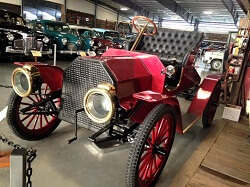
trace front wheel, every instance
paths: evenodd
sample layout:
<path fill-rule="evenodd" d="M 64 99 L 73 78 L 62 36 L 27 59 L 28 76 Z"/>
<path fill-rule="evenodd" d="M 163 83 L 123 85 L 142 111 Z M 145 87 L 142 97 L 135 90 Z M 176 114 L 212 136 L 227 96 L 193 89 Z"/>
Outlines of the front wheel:
<path fill-rule="evenodd" d="M 58 117 L 58 110 L 60 102 L 60 98 L 56 98 L 52 100 L 42 104 L 38 106 L 33 105 L 36 104 L 47 98 L 51 95 L 51 91 L 47 84 L 42 84 L 41 89 L 41 94 L 37 91 L 28 96 L 24 98 L 19 96 L 14 92 L 10 95 L 8 106 L 7 117 L 7 122 L 14 134 L 23 139 L 28 140 L 38 140 L 43 138 L 47 136 L 53 132 L 57 127 L 61 121 Z M 26 107 L 30 107 L 28 111 L 22 112 L 22 109 L 28 108 Z"/>
<path fill-rule="evenodd" d="M 131 149 L 127 166 L 126 178 L 127 186 L 132 187 L 146 187 L 153 186 L 157 181 L 162 172 L 167 161 L 171 150 L 174 139 L 175 133 L 176 122 L 175 121 L 175 112 L 173 108 L 167 105 L 162 104 L 155 107 L 148 115 L 140 126 Z"/>

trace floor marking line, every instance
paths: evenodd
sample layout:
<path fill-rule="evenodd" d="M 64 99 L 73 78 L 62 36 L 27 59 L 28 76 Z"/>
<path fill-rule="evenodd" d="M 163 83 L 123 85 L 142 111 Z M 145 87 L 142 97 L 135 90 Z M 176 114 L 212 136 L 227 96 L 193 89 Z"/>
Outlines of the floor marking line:
<path fill-rule="evenodd" d="M 0 122 L 5 119 L 5 118 L 7 114 L 8 106 L 6 106 L 0 113 Z"/>

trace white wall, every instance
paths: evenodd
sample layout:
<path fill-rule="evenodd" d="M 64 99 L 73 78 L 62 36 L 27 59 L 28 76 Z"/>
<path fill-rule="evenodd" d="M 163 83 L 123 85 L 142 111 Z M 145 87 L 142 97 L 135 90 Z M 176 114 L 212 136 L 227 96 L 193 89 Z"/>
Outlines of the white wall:
<path fill-rule="evenodd" d="M 85 0 L 67 0 L 67 9 L 68 9 L 81 12 L 90 14 L 94 15 L 95 13 L 95 7 L 94 3 L 89 2 Z M 115 12 L 107 7 L 103 8 L 103 6 L 97 6 L 97 11 L 96 13 L 97 19 L 105 20 L 109 20 L 116 21 L 117 19 L 117 12 Z M 124 21 L 128 19 L 121 16 L 119 16 L 119 21 Z M 50 1 L 61 1 L 59 0 L 47 0 Z"/>
<path fill-rule="evenodd" d="M 0 2 L 5 3 L 17 5 L 21 5 L 21 0 L 0 0 Z"/>
<path fill-rule="evenodd" d="M 45 0 L 47 1 L 60 4 L 64 4 L 64 0 Z M 68 2 L 69 2 L 69 1 L 68 0 Z"/>
<path fill-rule="evenodd" d="M 67 9 L 73 10 L 86 13 L 94 15 L 95 10 L 95 6 L 94 4 L 84 0 L 67 0 Z"/>
<path fill-rule="evenodd" d="M 111 11 L 106 9 L 107 8 L 99 7 L 101 6 L 97 6 L 96 18 L 98 19 L 105 20 L 109 20 L 116 21 L 117 19 L 117 13 Z"/>

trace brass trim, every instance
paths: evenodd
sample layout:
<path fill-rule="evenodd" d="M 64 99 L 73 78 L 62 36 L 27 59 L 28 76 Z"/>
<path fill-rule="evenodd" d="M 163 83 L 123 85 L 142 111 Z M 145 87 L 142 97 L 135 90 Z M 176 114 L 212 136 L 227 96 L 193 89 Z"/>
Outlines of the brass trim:
<path fill-rule="evenodd" d="M 98 85 L 97 88 L 90 89 L 86 94 L 84 98 L 84 105 L 85 111 L 87 115 L 90 119 L 96 123 L 101 124 L 105 124 L 111 121 L 111 120 L 115 113 L 115 103 L 114 99 L 115 89 L 113 85 L 106 83 L 102 83 Z M 88 105 L 88 100 L 91 95 L 97 93 L 104 95 L 108 100 L 111 107 L 106 117 L 99 119 L 101 118 L 95 118 L 97 117 L 93 116 L 89 110 Z"/>
<path fill-rule="evenodd" d="M 179 81 L 177 85 L 174 89 L 170 89 L 172 90 L 166 88 L 168 92 L 169 91 L 170 92 L 174 91 L 179 87 L 182 80 L 184 69 L 182 66 L 181 75 Z"/>
<path fill-rule="evenodd" d="M 40 76 L 40 74 L 38 70 L 34 65 L 30 64 L 26 64 L 22 67 L 19 67 L 14 70 L 11 77 L 11 81 L 14 91 L 21 97 L 26 97 L 30 95 L 33 91 L 33 88 L 35 77 Z M 25 93 L 20 92 L 14 82 L 14 77 L 15 77 L 18 72 L 19 74 L 19 72 L 23 73 L 26 77 L 28 81 L 29 87 L 27 92 Z"/>
<path fill-rule="evenodd" d="M 191 124 L 190 122 L 190 126 L 189 124 L 183 131 L 183 135 L 184 134 L 197 122 L 201 117 L 202 116 L 198 116 Z"/>

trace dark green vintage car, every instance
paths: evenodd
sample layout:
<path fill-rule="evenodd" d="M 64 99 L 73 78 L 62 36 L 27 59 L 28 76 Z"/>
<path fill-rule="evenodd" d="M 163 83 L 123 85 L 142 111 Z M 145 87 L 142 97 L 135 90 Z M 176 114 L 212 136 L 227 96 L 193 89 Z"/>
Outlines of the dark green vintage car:
<path fill-rule="evenodd" d="M 84 51 L 84 44 L 79 37 L 76 36 L 70 33 L 70 29 L 68 25 L 66 23 L 47 20 L 34 20 L 30 22 L 30 27 L 37 32 L 41 32 L 46 34 L 52 38 L 52 42 L 53 44 L 57 44 L 57 53 L 64 54 L 75 54 L 79 55 L 81 54 L 79 53 Z"/>

